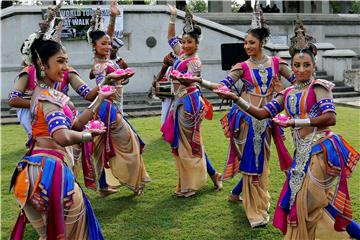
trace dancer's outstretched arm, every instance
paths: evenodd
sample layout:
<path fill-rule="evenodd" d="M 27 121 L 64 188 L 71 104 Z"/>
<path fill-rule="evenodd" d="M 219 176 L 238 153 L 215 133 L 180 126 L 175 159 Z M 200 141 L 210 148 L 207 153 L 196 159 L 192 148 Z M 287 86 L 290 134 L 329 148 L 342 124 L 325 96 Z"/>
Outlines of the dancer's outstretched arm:
<path fill-rule="evenodd" d="M 113 37 L 115 30 L 115 26 L 116 18 L 119 14 L 120 16 L 120 10 L 119 12 L 117 1 L 113 0 L 111 3 L 110 8 L 110 19 L 109 24 L 107 30 L 107 34 L 109 35 L 110 39 L 113 39 Z"/>

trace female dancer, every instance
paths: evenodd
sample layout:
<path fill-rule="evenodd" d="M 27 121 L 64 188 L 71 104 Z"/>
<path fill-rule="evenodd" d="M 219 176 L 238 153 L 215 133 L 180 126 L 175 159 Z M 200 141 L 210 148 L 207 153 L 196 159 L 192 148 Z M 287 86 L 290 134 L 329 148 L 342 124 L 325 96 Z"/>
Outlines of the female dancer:
<path fill-rule="evenodd" d="M 232 177 L 239 171 L 242 173 L 242 178 L 231 192 L 228 200 L 239 203 L 242 199 L 238 196 L 243 192 L 243 204 L 246 214 L 251 226 L 254 227 L 267 224 L 269 220 L 268 209 L 270 205 L 270 196 L 268 192 L 268 186 L 270 147 L 271 134 L 273 134 L 275 142 L 281 142 L 276 145 L 278 151 L 285 149 L 281 141 L 280 131 L 277 126 L 273 126 L 271 120 L 258 120 L 243 112 L 235 103 L 230 112 L 221 120 L 226 138 L 230 136 L 230 147 L 223 179 L 228 179 Z M 215 89 L 222 86 L 230 88 L 235 85 L 238 80 L 242 80 L 243 86 L 241 96 L 253 104 L 259 107 L 263 106 L 272 99 L 274 89 L 279 91 L 282 83 L 273 77 L 280 75 L 285 77 L 288 81 L 292 83 L 294 78 L 290 69 L 285 62 L 278 57 L 270 57 L 264 54 L 262 47 L 264 46 L 269 36 L 269 29 L 264 27 L 262 13 L 258 4 L 253 15 L 252 23 L 244 42 L 244 47 L 247 53 L 250 57 L 247 61 L 236 64 L 230 71 L 230 73 L 218 84 L 197 78 L 188 80 L 199 82 L 202 86 L 211 89 Z M 287 152 L 282 151 L 280 156 L 281 160 L 282 170 L 286 170 L 290 165 L 289 161 L 290 157 L 285 158 Z"/>
<path fill-rule="evenodd" d="M 146 182 L 151 181 L 145 167 L 142 154 L 145 145 L 134 129 L 122 114 L 121 109 L 121 103 L 122 87 L 121 82 L 113 84 L 116 88 L 116 93 L 111 101 L 106 101 L 101 107 L 97 113 L 97 117 L 102 120 L 107 128 L 106 134 L 99 136 L 94 139 L 93 150 L 93 156 L 95 164 L 95 168 L 99 182 L 100 196 L 104 197 L 117 191 L 115 187 L 124 185 L 131 189 L 137 195 L 141 195 Z M 102 30 L 101 21 L 101 13 L 98 9 L 95 13 L 91 26 L 88 33 L 88 40 L 91 44 L 95 53 L 94 64 L 91 73 L 95 78 L 97 84 L 101 84 L 106 79 L 108 75 L 114 73 L 116 69 L 109 57 L 111 46 L 111 38 Z M 112 18 L 115 18 L 115 14 L 117 10 L 116 2 L 113 2 L 111 8 Z M 132 76 L 134 73 L 127 73 L 121 76 L 126 79 Z M 114 19 L 110 21 L 114 23 Z"/>
<path fill-rule="evenodd" d="M 36 86 L 35 66 L 28 61 L 24 61 L 25 67 L 23 67 L 17 77 L 17 81 L 15 83 L 14 89 L 10 92 L 8 100 L 9 100 L 9 106 L 17 108 L 17 115 L 20 123 L 24 128 L 29 137 L 29 141 L 27 145 L 28 147 L 30 145 L 31 135 L 32 130 L 31 127 L 31 119 L 29 107 L 30 107 L 30 99 L 34 90 Z M 54 89 L 68 95 L 69 85 L 77 92 L 80 96 L 89 101 L 93 101 L 97 95 L 99 89 L 97 85 L 94 89 L 90 89 L 84 81 L 76 71 L 76 70 L 70 67 L 64 74 L 64 78 L 62 82 L 58 82 L 54 84 Z M 55 17 L 59 16 L 59 11 L 61 4 L 52 9 L 48 9 L 47 18 L 44 22 L 40 23 L 41 26 L 46 26 L 46 22 L 50 22 Z M 23 44 L 21 50 L 22 54 L 26 49 Z M 60 42 L 60 38 L 57 38 L 56 41 Z"/>
<path fill-rule="evenodd" d="M 212 118 L 212 107 L 202 95 L 196 84 L 183 84 L 175 79 L 174 83 L 175 93 L 174 109 L 161 128 L 164 135 L 164 139 L 171 144 L 176 163 L 179 176 L 179 181 L 177 185 L 175 194 L 180 197 L 188 197 L 194 195 L 206 183 L 206 169 L 213 180 L 216 189 L 222 189 L 221 174 L 216 172 L 212 166 L 206 154 L 201 140 L 200 129 L 201 122 L 204 117 L 210 119 Z M 182 37 L 182 45 L 179 40 L 175 35 L 176 8 L 169 5 L 171 14 L 171 18 L 168 29 L 168 37 L 169 43 L 175 53 L 178 57 L 173 64 L 173 69 L 185 74 L 186 73 L 196 76 L 200 76 L 201 70 L 201 62 L 196 53 L 198 47 L 201 30 L 199 26 L 194 25 L 191 13 L 187 11 L 185 19 L 185 25 Z"/>
<path fill-rule="evenodd" d="M 291 66 L 296 78 L 295 85 L 288 88 L 281 92 L 271 101 L 261 108 L 257 107 L 232 93 L 218 93 L 224 98 L 233 99 L 238 106 L 244 111 L 259 119 L 273 118 L 274 122 L 284 127 L 291 127 L 293 137 L 296 149 L 291 167 L 287 174 L 287 178 L 278 203 L 274 219 L 274 225 L 283 231 L 286 239 L 315 239 L 315 235 L 318 224 L 322 218 L 328 217 L 323 213 L 324 208 L 335 210 L 335 230 L 341 231 L 351 223 L 352 215 L 350 198 L 347 186 L 346 178 L 350 176 L 360 156 L 342 137 L 332 132 L 328 127 L 336 124 L 336 113 L 331 91 L 333 84 L 325 80 L 314 79 L 316 47 L 310 42 L 314 39 L 306 35 L 301 22 L 296 28 L 296 37 L 292 38 L 292 43 L 289 51 L 291 55 Z M 284 109 L 287 116 L 274 117 Z M 332 185 L 336 185 L 335 195 L 331 193 Z M 335 184 L 333 183 L 337 177 L 341 179 Z M 334 237 L 333 233 L 327 237 Z"/>
<path fill-rule="evenodd" d="M 55 85 L 63 81 L 64 73 L 68 71 L 67 56 L 63 46 L 53 40 L 57 22 L 54 18 L 46 30 L 35 33 L 27 39 L 24 52 L 29 61 L 34 65 L 37 79 L 30 105 L 32 120 L 32 134 L 34 139 L 33 144 L 28 153 L 17 165 L 11 183 L 16 198 L 21 207 L 21 212 L 15 227 L 12 232 L 11 239 L 21 239 L 26 217 L 36 230 L 41 239 L 103 239 L 100 226 L 85 195 L 80 188 L 67 164 L 67 160 L 71 157 L 66 151 L 66 147 L 76 144 L 91 141 L 92 137 L 103 133 L 105 129 L 83 131 L 79 132 L 71 129 L 82 130 L 84 126 L 93 116 L 105 98 L 110 96 L 115 91 L 109 91 L 107 95 L 101 94 L 81 115 L 74 118 L 68 105 L 69 97 L 53 89 Z"/>

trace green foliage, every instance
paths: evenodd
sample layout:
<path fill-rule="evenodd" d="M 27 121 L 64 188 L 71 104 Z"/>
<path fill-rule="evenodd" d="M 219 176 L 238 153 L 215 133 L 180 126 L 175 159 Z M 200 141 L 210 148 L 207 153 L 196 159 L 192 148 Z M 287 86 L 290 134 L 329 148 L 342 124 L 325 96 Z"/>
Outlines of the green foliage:
<path fill-rule="evenodd" d="M 118 0 L 118 4 L 121 6 L 122 5 L 132 5 L 133 3 L 133 1 L 131 0 L 121 0 L 119 2 Z"/>
<path fill-rule="evenodd" d="M 190 0 L 188 4 L 191 11 L 194 12 L 207 12 L 207 3 L 203 0 Z"/>
<path fill-rule="evenodd" d="M 224 183 L 224 190 L 218 192 L 213 190 L 213 185 L 210 178 L 204 188 L 197 196 L 186 199 L 177 198 L 173 196 L 177 180 L 176 168 L 169 146 L 161 138 L 159 117 L 152 117 L 148 118 L 128 119 L 143 139 L 147 143 L 144 158 L 146 168 L 153 181 L 145 186 L 145 195 L 140 197 L 134 197 L 131 191 L 121 187 L 119 192 L 104 199 L 100 198 L 97 193 L 88 189 L 83 189 L 88 196 L 95 213 L 100 222 L 105 239 L 155 239 L 169 239 L 173 240 L 192 239 L 216 240 L 221 239 L 257 239 L 261 240 L 282 239 L 283 235 L 269 223 L 266 227 L 252 229 L 249 225 L 241 204 L 228 203 L 227 198 L 230 191 L 237 183 L 240 178 L 239 174 L 233 179 Z M 1 239 L 7 239 L 16 219 L 18 212 L 18 205 L 9 190 L 9 182 L 16 164 L 25 152 L 24 146 L 26 138 L 25 132 L 18 124 L 9 126 L 1 126 L 1 187 Z M 206 151 L 213 165 L 219 172 L 223 170 L 228 149 L 229 140 L 224 137 L 219 121 L 226 112 L 216 112 L 212 121 L 204 121 L 202 127 L 202 135 Z M 360 122 L 353 119 L 360 119 L 360 110 L 351 108 L 337 107 L 337 125 L 332 128 L 335 132 L 342 135 L 355 149 L 360 150 L 360 141 L 359 136 Z M 271 203 L 270 214 L 272 217 L 285 176 L 279 169 L 276 151 L 272 142 L 270 165 L 270 187 Z M 353 206 L 353 217 L 360 222 L 360 171 L 358 167 L 348 182 Z M 26 228 L 24 239 L 38 239 L 34 230 L 29 223 Z M 286 143 L 289 151 L 293 151 L 289 132 L 286 131 L 287 138 Z M 78 181 L 83 185 L 82 176 L 78 176 Z"/>
<path fill-rule="evenodd" d="M 333 11 L 332 12 L 332 13 L 337 14 L 337 13 L 341 13 L 342 9 L 342 3 L 338 1 L 330 1 L 330 5 Z"/>
<path fill-rule="evenodd" d="M 232 12 L 239 12 L 239 10 L 241 6 L 241 4 L 237 1 L 232 1 L 231 8 Z"/>
<path fill-rule="evenodd" d="M 353 1 L 352 4 L 352 9 L 355 14 L 360 14 L 360 1 L 358 0 L 357 1 Z"/>
<path fill-rule="evenodd" d="M 145 2 L 144 0 L 145 4 L 151 5 L 155 5 L 156 4 L 156 0 L 145 0 Z"/>

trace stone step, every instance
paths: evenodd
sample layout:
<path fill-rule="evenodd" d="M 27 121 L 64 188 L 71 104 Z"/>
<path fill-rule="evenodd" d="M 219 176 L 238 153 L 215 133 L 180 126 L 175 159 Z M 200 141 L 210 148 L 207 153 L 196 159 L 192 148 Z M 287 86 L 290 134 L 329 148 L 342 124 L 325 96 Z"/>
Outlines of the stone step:
<path fill-rule="evenodd" d="M 330 81 L 334 81 L 334 77 L 333 76 L 325 75 L 327 74 L 323 75 L 320 75 L 316 74 L 315 78 L 318 79 L 324 79 Z"/>
<path fill-rule="evenodd" d="M 360 97 L 360 92 L 352 91 L 350 92 L 334 92 L 333 95 L 334 98 L 345 98 Z"/>
<path fill-rule="evenodd" d="M 4 119 L 2 118 L 0 119 L 1 125 L 6 125 L 15 124 L 19 124 L 19 122 L 17 118 L 15 117 L 13 118 L 8 118 Z"/>
<path fill-rule="evenodd" d="M 332 91 L 332 92 L 336 93 L 334 92 L 352 92 L 354 91 L 354 87 L 346 86 L 335 86 Z"/>
<path fill-rule="evenodd" d="M 316 76 L 327 75 L 327 72 L 325 71 L 316 71 Z"/>
<path fill-rule="evenodd" d="M 335 84 L 335 89 L 337 87 L 341 87 L 345 86 L 345 83 L 342 81 L 334 80 L 336 81 L 330 81 Z"/>

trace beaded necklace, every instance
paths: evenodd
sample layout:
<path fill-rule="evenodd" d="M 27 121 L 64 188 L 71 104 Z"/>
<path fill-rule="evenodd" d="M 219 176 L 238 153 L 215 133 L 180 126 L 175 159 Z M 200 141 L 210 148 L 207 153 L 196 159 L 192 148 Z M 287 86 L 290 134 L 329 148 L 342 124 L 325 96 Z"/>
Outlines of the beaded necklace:
<path fill-rule="evenodd" d="M 312 78 L 310 79 L 300 83 L 296 83 L 294 86 L 294 89 L 299 90 L 304 88 L 310 84 L 312 84 L 310 83 L 314 80 Z"/>
<path fill-rule="evenodd" d="M 41 88 L 48 89 L 54 89 L 52 87 L 43 82 L 38 82 L 35 84 Z"/>

